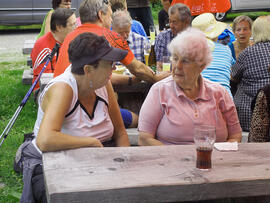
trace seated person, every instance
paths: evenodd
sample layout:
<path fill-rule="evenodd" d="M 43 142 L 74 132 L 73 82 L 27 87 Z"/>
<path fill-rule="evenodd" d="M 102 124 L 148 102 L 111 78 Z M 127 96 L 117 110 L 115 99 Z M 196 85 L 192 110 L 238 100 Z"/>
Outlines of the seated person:
<path fill-rule="evenodd" d="M 216 132 L 216 142 L 226 142 L 241 141 L 242 133 L 235 106 L 231 97 L 223 86 L 217 83 L 212 82 L 202 77 L 201 72 L 212 61 L 211 52 L 204 34 L 196 28 L 189 28 L 179 34 L 173 39 L 168 48 L 172 55 L 172 76 L 156 83 L 152 86 L 142 106 L 139 116 L 139 122 L 138 126 L 139 134 L 139 145 L 159 145 L 182 144 L 189 144 L 193 143 L 194 129 L 196 125 L 208 125 L 215 126 Z"/>
<path fill-rule="evenodd" d="M 52 8 L 54 8 L 50 10 L 45 17 L 43 21 L 43 22 L 40 33 L 39 34 L 37 37 L 37 39 L 38 39 L 47 33 L 51 31 L 50 22 L 51 22 L 51 18 L 53 11 L 57 9 L 58 8 L 66 8 L 70 9 L 71 7 L 71 0 L 52 0 Z"/>
<path fill-rule="evenodd" d="M 152 70 L 143 63 L 137 60 L 134 56 L 132 52 L 129 48 L 127 42 L 117 33 L 108 29 L 111 27 L 111 20 L 112 11 L 108 1 L 88 0 L 84 0 L 80 5 L 79 12 L 82 25 L 78 27 L 66 37 L 61 47 L 59 54 L 58 60 L 55 67 L 54 76 L 55 77 L 63 73 L 70 63 L 68 59 L 68 54 L 67 50 L 70 42 L 78 35 L 85 32 L 92 32 L 100 36 L 104 36 L 113 47 L 120 48 L 128 51 L 128 55 L 121 61 L 127 68 L 131 73 L 142 80 L 153 83 L 162 79 L 169 75 L 166 71 L 158 74 L 154 74 Z M 91 13 L 91 15 L 88 14 Z"/>
<path fill-rule="evenodd" d="M 247 47 L 253 44 L 253 43 L 250 39 L 250 38 L 252 34 L 252 26 L 253 22 L 250 18 L 250 17 L 244 15 L 240 15 L 242 16 L 239 16 L 234 19 L 232 28 L 236 38 L 236 41 L 233 42 L 228 44 L 231 50 L 233 56 L 235 60 L 239 57 L 237 56 Z"/>
<path fill-rule="evenodd" d="M 43 176 L 40 177 L 40 181 L 34 181 L 36 184 L 31 183 L 36 177 L 31 175 L 37 168 L 41 168 L 42 175 L 42 152 L 48 152 L 86 147 L 121 146 L 130 146 L 129 141 L 121 116 L 117 102 L 115 98 L 113 89 L 109 80 L 114 66 L 112 62 L 121 60 L 127 55 L 127 51 L 111 47 L 105 38 L 91 33 L 84 33 L 79 35 L 70 43 L 68 51 L 71 64 L 61 76 L 55 78 L 47 85 L 39 98 L 39 106 L 37 118 L 34 129 L 35 138 L 27 143 L 22 152 L 24 164 L 23 174 L 24 178 L 24 188 L 21 199 L 22 202 L 33 202 L 32 196 L 36 202 L 46 202 L 46 194 L 44 184 Z M 40 188 L 40 185 L 44 186 L 35 194 L 36 188 Z"/>
<path fill-rule="evenodd" d="M 264 87 L 260 89 L 256 97 L 253 99 L 252 106 L 251 106 L 253 111 L 251 120 L 249 136 L 248 137 L 248 141 L 251 142 L 269 142 L 270 140 L 270 90 L 270 86 L 269 84 Z"/>
<path fill-rule="evenodd" d="M 150 42 L 144 37 L 138 34 L 131 31 L 131 26 L 132 20 L 128 12 L 129 11 L 119 10 L 115 12 L 114 11 L 112 18 L 112 29 L 116 32 L 120 34 L 128 43 L 129 47 L 133 53 L 136 59 L 144 63 L 145 63 L 144 52 L 144 46 L 149 46 L 150 48 Z"/>
<path fill-rule="evenodd" d="M 111 5 L 111 8 L 113 13 L 118 10 L 127 10 L 127 8 L 126 1 L 124 0 L 112 0 L 110 1 Z M 135 20 L 132 20 L 131 31 L 136 33 L 147 38 L 146 32 L 145 31 L 142 25 L 139 21 Z M 81 24 L 80 17 L 78 17 L 77 20 L 77 25 L 80 26 Z"/>
<path fill-rule="evenodd" d="M 214 15 L 211 13 L 205 13 L 196 17 L 192 22 L 192 27 L 198 28 L 205 33 L 206 37 L 214 42 L 213 50 L 212 55 L 213 59 L 210 65 L 205 68 L 202 73 L 202 76 L 214 82 L 218 82 L 220 84 L 225 87 L 229 94 L 232 95 L 230 88 L 230 80 L 231 68 L 235 61 L 233 58 L 229 47 L 217 42 L 218 36 L 224 31 L 227 26 L 226 23 L 216 21 Z"/>
<path fill-rule="evenodd" d="M 173 0 L 161 0 L 161 3 L 163 7 L 163 9 L 159 11 L 158 16 L 159 31 L 162 31 L 170 28 L 169 23 L 169 19 L 168 10 L 172 1 Z"/>
<path fill-rule="evenodd" d="M 76 26 L 76 18 L 75 14 L 71 9 L 63 8 L 59 8 L 52 12 L 50 25 L 52 30 L 37 40 L 31 53 L 31 57 L 33 65 L 33 75 L 34 75 L 32 83 L 35 81 L 46 62 L 48 56 L 57 43 L 60 45 L 62 44 L 67 34 L 74 30 Z M 57 52 L 50 63 L 47 66 L 44 73 L 53 73 L 55 66 L 57 58 Z M 38 82 L 34 89 L 34 92 L 36 95 L 35 91 L 39 89 L 39 84 Z"/>
<path fill-rule="evenodd" d="M 111 6 L 113 13 L 118 10 L 126 10 L 127 12 L 127 5 L 126 0 L 110 0 Z M 140 22 L 136 20 L 132 20 L 131 29 L 131 31 L 145 37 L 146 39 L 147 37 L 147 36 L 143 26 Z"/>
<path fill-rule="evenodd" d="M 268 71 L 270 63 L 270 59 L 269 55 L 270 51 L 270 16 L 259 16 L 254 22 L 252 26 L 252 30 L 254 45 L 248 47 L 241 52 L 237 58 L 236 63 L 233 65 L 231 75 L 231 80 L 237 83 L 238 87 L 236 92 L 234 96 L 234 100 L 241 126 L 244 131 L 249 131 L 251 121 L 252 113 L 250 106 L 252 101 L 255 97 L 260 89 L 266 85 L 270 83 L 270 75 Z"/>
<path fill-rule="evenodd" d="M 160 32 L 156 39 L 155 44 L 155 50 L 157 65 L 157 70 L 160 71 L 162 70 L 162 66 L 163 56 L 170 56 L 170 54 L 167 48 L 167 46 L 176 35 L 184 30 L 190 26 L 191 20 L 192 19 L 190 11 L 188 7 L 184 4 L 179 3 L 170 7 L 168 11 L 169 15 L 169 19 L 170 29 Z"/>

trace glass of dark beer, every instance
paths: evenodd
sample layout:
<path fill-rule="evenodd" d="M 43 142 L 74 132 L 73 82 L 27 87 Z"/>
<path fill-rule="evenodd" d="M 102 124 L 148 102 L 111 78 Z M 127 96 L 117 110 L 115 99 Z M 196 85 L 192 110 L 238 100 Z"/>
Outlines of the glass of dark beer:
<path fill-rule="evenodd" d="M 195 126 L 194 133 L 194 140 L 196 148 L 197 154 L 196 164 L 196 168 L 200 169 L 201 170 L 210 170 L 212 167 L 211 157 L 214 143 L 216 139 L 215 126 L 205 125 L 201 125 L 199 126 Z"/>

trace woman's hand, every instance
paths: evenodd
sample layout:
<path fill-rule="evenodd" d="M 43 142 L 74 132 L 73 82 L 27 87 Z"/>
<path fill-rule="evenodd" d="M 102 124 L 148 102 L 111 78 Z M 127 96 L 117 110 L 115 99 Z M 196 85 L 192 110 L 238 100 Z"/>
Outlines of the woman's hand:
<path fill-rule="evenodd" d="M 240 143 L 242 139 L 242 132 L 238 133 L 230 135 L 229 136 L 227 142 L 236 142 Z"/>

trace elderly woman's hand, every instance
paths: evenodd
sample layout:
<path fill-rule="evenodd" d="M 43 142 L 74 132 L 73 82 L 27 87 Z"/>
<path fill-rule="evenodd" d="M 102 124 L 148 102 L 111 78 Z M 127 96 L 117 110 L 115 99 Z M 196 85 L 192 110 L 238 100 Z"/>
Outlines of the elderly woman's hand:
<path fill-rule="evenodd" d="M 242 133 L 237 133 L 235 134 L 229 135 L 229 137 L 227 141 L 228 142 L 236 142 L 236 140 L 239 144 L 241 142 L 242 138 Z"/>

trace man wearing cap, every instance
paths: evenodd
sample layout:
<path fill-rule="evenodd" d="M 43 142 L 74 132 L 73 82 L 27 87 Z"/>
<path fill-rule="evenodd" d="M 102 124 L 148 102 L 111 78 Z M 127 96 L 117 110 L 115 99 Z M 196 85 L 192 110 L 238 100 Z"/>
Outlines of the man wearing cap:
<path fill-rule="evenodd" d="M 215 16 L 211 13 L 205 13 L 196 17 L 192 22 L 192 27 L 198 28 L 205 33 L 206 37 L 214 42 L 214 48 L 212 54 L 213 59 L 210 65 L 203 70 L 202 75 L 203 77 L 208 79 L 214 82 L 217 82 L 224 86 L 231 96 L 232 96 L 230 88 L 230 80 L 231 66 L 236 62 L 233 58 L 229 47 L 217 42 L 219 35 L 226 29 L 227 25 L 226 23 L 216 21 Z"/>
<path fill-rule="evenodd" d="M 98 35 L 104 36 L 113 47 L 119 48 L 123 49 L 128 50 L 127 56 L 121 61 L 130 71 L 134 75 L 143 80 L 153 83 L 162 79 L 169 75 L 165 73 L 154 75 L 153 71 L 135 58 L 132 52 L 129 48 L 127 42 L 118 34 L 110 30 L 109 29 L 111 25 L 111 20 L 112 11 L 110 6 L 108 0 L 84 0 L 81 4 L 79 9 L 80 17 L 82 25 L 80 26 L 67 36 L 60 50 L 59 58 L 55 68 L 54 77 L 59 75 L 63 73 L 70 63 L 68 59 L 68 54 L 67 52 L 69 44 L 75 37 L 82 33 L 87 32 L 92 32 Z"/>
<path fill-rule="evenodd" d="M 190 9 L 184 4 L 179 3 L 170 7 L 168 11 L 169 17 L 169 23 L 170 29 L 161 32 L 157 37 L 155 44 L 155 49 L 157 65 L 157 68 L 160 72 L 162 69 L 162 64 L 163 56 L 170 56 L 170 54 L 167 48 L 167 46 L 176 35 L 190 26 L 191 21 L 192 17 L 190 11 Z"/>

